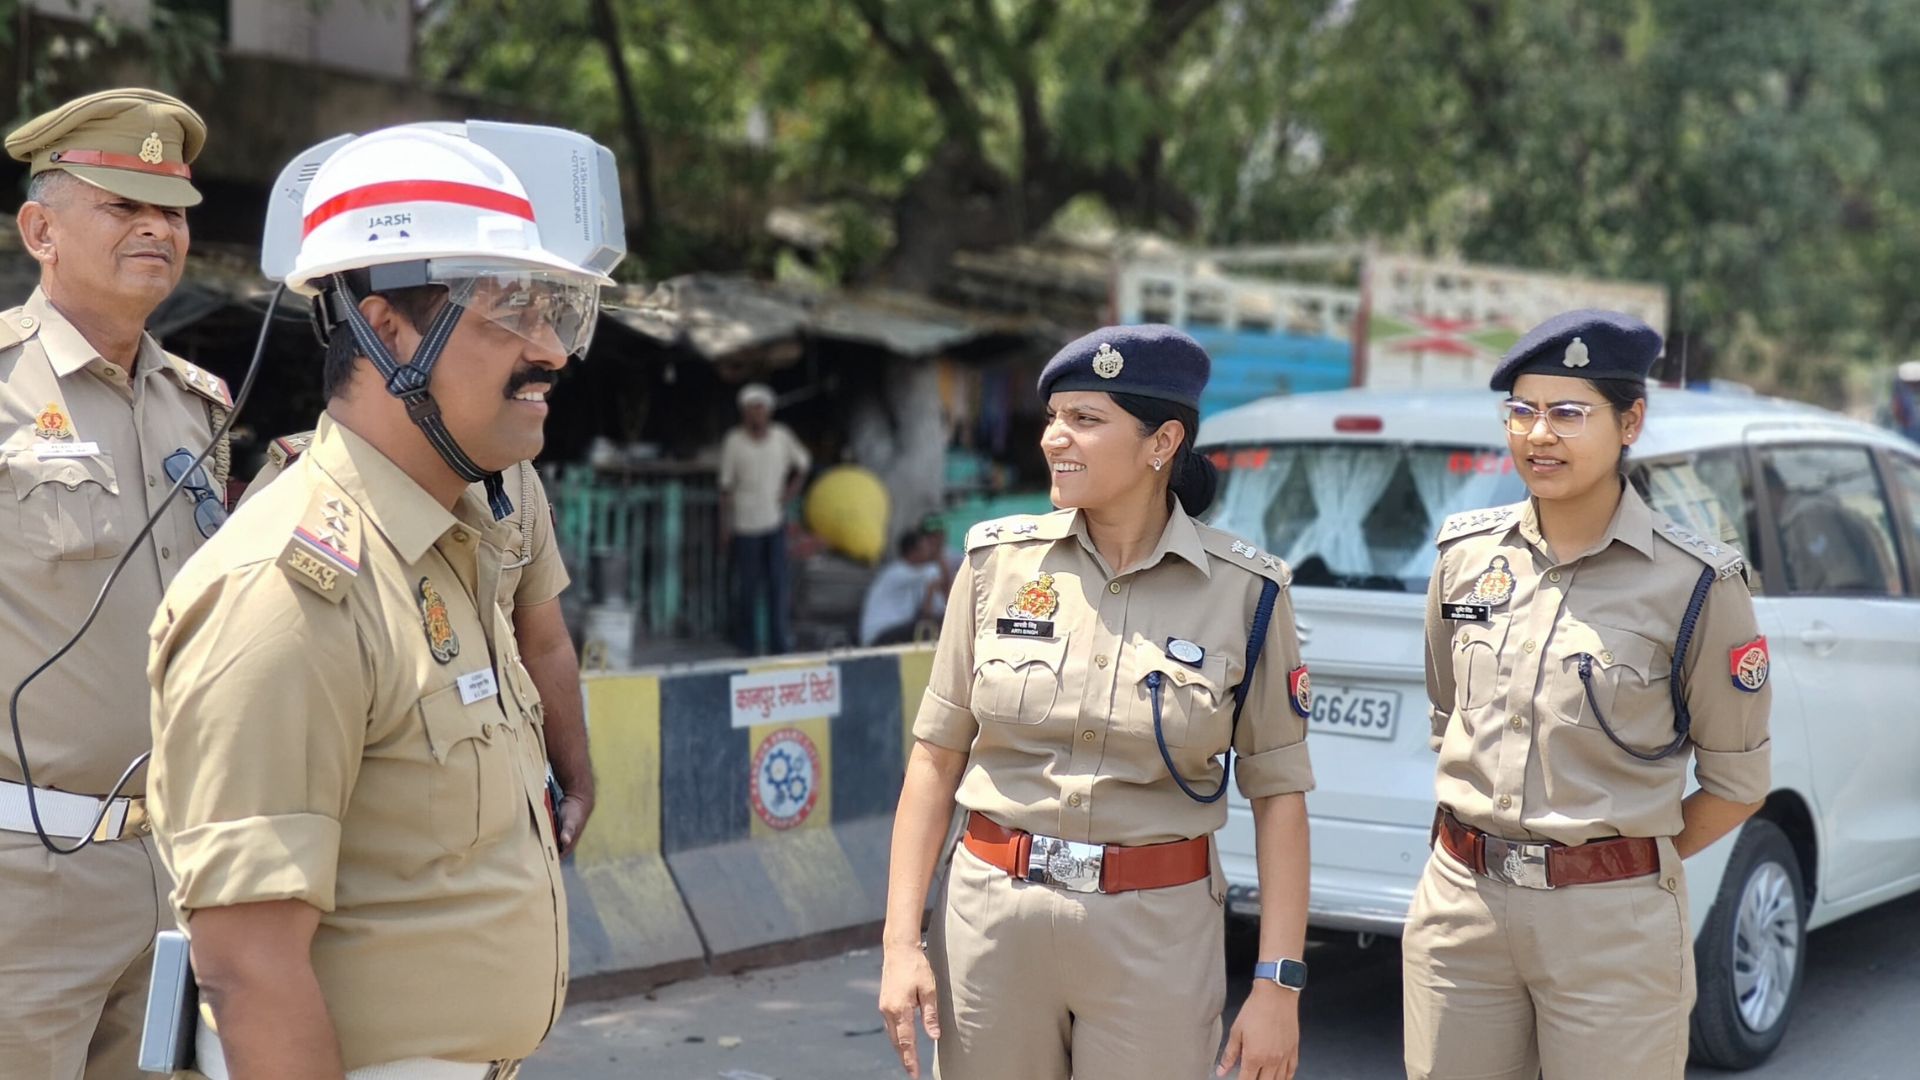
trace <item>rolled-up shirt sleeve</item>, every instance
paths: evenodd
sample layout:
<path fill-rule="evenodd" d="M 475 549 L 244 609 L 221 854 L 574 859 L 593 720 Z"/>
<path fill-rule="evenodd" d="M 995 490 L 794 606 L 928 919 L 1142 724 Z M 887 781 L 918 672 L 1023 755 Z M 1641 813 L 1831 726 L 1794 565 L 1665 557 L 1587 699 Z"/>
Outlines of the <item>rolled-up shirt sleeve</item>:
<path fill-rule="evenodd" d="M 1235 778 L 1241 792 L 1248 799 L 1311 791 L 1315 785 L 1306 739 L 1307 721 L 1296 707 L 1292 692 L 1293 673 L 1303 669 L 1290 591 L 1283 586 L 1270 617 L 1265 644 L 1245 700 L 1235 741 Z"/>
<path fill-rule="evenodd" d="M 149 665 L 154 743 L 149 782 L 149 803 L 162 856 L 175 880 L 174 904 L 183 914 L 205 908 L 295 898 L 327 912 L 334 907 L 341 824 L 356 781 L 366 736 L 371 686 L 348 604 L 336 604 L 292 583 L 273 562 L 239 567 L 189 596 L 169 595 L 153 623 Z"/>
<path fill-rule="evenodd" d="M 975 555 L 962 560 L 948 598 L 930 678 L 912 729 L 915 738 L 946 749 L 964 752 L 970 751 L 979 726 L 971 709 L 974 645 L 977 629 L 977 615 Z"/>
<path fill-rule="evenodd" d="M 1766 655 L 1747 585 L 1736 576 L 1715 581 L 1697 624 L 1695 643 L 1689 658 L 1686 698 L 1692 721 L 1690 733 L 1696 756 L 1696 778 L 1704 790 L 1734 802 L 1751 804 L 1765 800 L 1771 785 L 1769 719 L 1773 686 L 1767 668 L 1748 657 L 1745 669 L 1750 683 L 1758 672 L 1764 680 L 1757 690 L 1748 690 L 1736 675 L 1736 666 L 1756 648 Z"/>

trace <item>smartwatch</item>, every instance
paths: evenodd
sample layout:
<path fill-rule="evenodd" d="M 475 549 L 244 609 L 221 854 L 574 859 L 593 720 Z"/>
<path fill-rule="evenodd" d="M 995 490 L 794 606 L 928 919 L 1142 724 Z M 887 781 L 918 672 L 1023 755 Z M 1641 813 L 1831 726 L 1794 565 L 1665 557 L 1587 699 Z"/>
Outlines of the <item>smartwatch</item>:
<path fill-rule="evenodd" d="M 1272 981 L 1285 988 L 1298 992 L 1306 985 L 1308 967 L 1303 961 L 1284 959 L 1277 961 L 1258 962 L 1254 968 L 1253 977 L 1256 981 L 1263 980 Z"/>

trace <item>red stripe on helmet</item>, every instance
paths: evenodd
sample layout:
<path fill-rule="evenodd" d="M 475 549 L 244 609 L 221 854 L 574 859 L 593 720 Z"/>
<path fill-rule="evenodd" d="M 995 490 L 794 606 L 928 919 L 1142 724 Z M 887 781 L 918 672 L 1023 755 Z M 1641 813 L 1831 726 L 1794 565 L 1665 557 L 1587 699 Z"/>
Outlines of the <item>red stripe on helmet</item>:
<path fill-rule="evenodd" d="M 535 219 L 530 202 L 517 196 L 485 187 L 449 181 L 408 180 L 378 183 L 352 189 L 326 201 L 304 217 L 303 237 L 327 221 L 343 213 L 367 207 L 403 202 L 427 201 L 467 206 L 509 214 L 531 221 Z"/>

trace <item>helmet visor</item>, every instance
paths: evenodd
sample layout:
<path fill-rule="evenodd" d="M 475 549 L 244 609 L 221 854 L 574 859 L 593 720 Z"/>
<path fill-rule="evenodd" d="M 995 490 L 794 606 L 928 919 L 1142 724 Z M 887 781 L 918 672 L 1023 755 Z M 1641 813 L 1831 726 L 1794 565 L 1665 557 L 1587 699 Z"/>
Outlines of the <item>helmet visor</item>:
<path fill-rule="evenodd" d="M 431 283 L 448 287 L 450 301 L 461 305 L 468 315 L 485 320 L 492 328 L 514 334 L 535 347 L 582 358 L 591 343 L 598 320 L 599 284 L 581 276 L 550 270 L 446 260 L 432 260 L 427 274 Z"/>

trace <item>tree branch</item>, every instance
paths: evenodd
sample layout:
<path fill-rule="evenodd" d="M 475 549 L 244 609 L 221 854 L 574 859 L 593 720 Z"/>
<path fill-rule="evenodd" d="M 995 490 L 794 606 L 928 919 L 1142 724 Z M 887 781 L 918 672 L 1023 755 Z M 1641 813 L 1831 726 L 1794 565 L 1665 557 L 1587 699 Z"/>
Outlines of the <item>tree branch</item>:
<path fill-rule="evenodd" d="M 899 62 L 920 79 L 947 126 L 949 136 L 960 139 L 977 152 L 980 147 L 981 121 L 948 62 L 928 40 L 916 31 L 903 39 L 888 27 L 884 0 L 852 0 L 853 5 L 876 41 Z"/>
<path fill-rule="evenodd" d="M 1051 139 L 1041 108 L 1037 81 L 1032 64 L 1032 43 L 1026 37 L 1034 32 L 1036 22 L 1043 29 L 1056 5 L 1050 0 L 1039 0 L 1033 7 L 1046 13 L 1043 17 L 1029 17 L 1021 28 L 1021 40 L 1017 44 L 1008 38 L 995 10 L 993 0 L 971 0 L 976 19 L 1000 68 L 1014 88 L 1019 121 L 1022 151 L 1021 173 L 1024 180 L 1050 167 Z"/>
<path fill-rule="evenodd" d="M 597 33 L 604 45 L 618 95 L 623 125 L 632 154 L 630 163 L 640 207 L 640 226 L 643 249 L 650 249 L 661 231 L 655 192 L 650 138 L 636 90 L 633 85 L 624 54 L 623 42 L 611 0 L 591 0 L 592 14 Z"/>
<path fill-rule="evenodd" d="M 1152 0 L 1148 12 L 1128 42 L 1109 59 L 1104 75 L 1108 85 L 1117 85 L 1128 70 L 1145 70 L 1152 53 L 1172 48 L 1201 17 L 1219 5 L 1217 0 Z"/>

